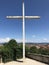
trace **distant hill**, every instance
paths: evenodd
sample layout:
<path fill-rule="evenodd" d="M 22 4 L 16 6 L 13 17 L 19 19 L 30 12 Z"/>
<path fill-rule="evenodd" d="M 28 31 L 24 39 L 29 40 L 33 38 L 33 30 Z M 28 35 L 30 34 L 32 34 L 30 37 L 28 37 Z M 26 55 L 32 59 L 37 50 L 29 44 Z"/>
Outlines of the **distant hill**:
<path fill-rule="evenodd" d="M 34 43 L 28 42 L 30 43 L 24 43 L 26 44 L 35 45 L 42 44 L 40 45 L 45 45 L 49 44 L 49 43 L 45 42 L 39 43 Z M 19 42 L 18 44 L 20 44 Z M 22 43 L 21 42 L 21 44 L 22 44 Z"/>
<path fill-rule="evenodd" d="M 30 47 L 34 46 L 38 47 L 42 46 L 46 46 L 49 45 L 49 43 L 25 43 L 26 46 L 30 48 Z M 18 45 L 21 45 L 23 43 L 18 43 Z"/>
<path fill-rule="evenodd" d="M 45 42 L 43 43 L 25 43 L 26 46 L 31 47 L 29 46 L 34 46 L 45 45 L 49 45 L 49 43 Z M 0 47 L 1 46 L 6 43 L 0 43 Z M 18 43 L 18 45 L 22 44 L 23 43 Z"/>

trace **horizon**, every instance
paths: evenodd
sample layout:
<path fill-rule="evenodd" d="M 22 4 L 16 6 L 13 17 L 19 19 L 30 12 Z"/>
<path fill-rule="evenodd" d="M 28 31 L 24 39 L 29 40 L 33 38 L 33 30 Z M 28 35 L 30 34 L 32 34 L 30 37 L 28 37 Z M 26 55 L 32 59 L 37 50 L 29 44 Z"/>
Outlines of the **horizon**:
<path fill-rule="evenodd" d="M 44 44 L 48 44 L 49 42 L 25 42 L 26 45 L 26 43 L 33 44 L 31 43 L 36 44 L 41 44 L 39 43 Z M 4 41 L 0 41 L 0 45 L 1 44 L 7 43 L 11 40 L 13 39 L 7 40 L 5 39 Z M 23 43 L 23 41 L 19 41 L 15 39 L 14 40 L 18 43 Z"/>
<path fill-rule="evenodd" d="M 25 6 L 25 15 L 28 16 L 26 15 L 31 16 L 39 16 L 42 18 L 38 19 L 25 19 L 25 26 L 26 24 L 25 28 L 26 30 L 25 29 L 26 33 L 25 31 L 26 35 L 26 42 L 38 43 L 39 41 L 39 43 L 43 42 L 44 44 L 44 42 L 49 43 L 49 0 L 27 0 L 29 1 L 24 0 Z M 6 16 L 10 16 L 8 15 L 14 16 L 12 15 L 17 16 L 22 16 L 22 0 L 3 0 L 5 1 L 1 0 L 0 1 L 0 43 L 3 42 L 7 42 L 11 39 L 16 39 L 17 42 L 22 42 L 22 20 L 20 19 L 6 19 Z"/>

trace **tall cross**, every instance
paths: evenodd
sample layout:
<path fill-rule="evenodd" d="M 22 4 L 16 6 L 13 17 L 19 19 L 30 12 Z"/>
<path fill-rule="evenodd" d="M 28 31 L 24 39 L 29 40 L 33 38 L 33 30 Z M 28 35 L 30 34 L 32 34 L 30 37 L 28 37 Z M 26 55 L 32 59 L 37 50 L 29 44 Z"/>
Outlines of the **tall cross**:
<path fill-rule="evenodd" d="M 24 1 L 22 3 L 22 7 L 23 15 L 21 16 L 6 16 L 6 18 L 11 19 L 23 19 L 23 61 L 25 61 L 25 19 L 39 19 L 41 17 L 39 16 L 25 16 L 25 12 Z"/>

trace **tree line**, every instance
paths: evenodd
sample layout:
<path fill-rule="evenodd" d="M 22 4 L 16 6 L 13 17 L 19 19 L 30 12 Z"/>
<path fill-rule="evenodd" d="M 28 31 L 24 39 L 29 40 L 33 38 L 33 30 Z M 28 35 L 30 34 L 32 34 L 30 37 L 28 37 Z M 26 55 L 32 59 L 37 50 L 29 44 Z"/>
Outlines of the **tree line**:
<path fill-rule="evenodd" d="M 43 47 L 37 48 L 36 46 L 32 46 L 30 49 L 30 53 L 38 54 L 45 55 L 49 55 L 49 48 L 41 48 Z"/>

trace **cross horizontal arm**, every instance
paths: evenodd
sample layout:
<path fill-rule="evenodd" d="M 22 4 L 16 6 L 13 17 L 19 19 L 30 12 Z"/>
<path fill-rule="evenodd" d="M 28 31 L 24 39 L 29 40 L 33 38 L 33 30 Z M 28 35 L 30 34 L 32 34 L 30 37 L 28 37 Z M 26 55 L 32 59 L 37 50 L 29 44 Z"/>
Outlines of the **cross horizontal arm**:
<path fill-rule="evenodd" d="M 30 18 L 33 19 L 37 19 L 41 17 L 39 16 L 25 16 L 25 18 L 30 19 Z"/>
<path fill-rule="evenodd" d="M 23 16 L 11 16 L 6 16 L 6 18 L 13 19 L 19 19 L 23 18 L 23 17 Z M 24 16 L 26 19 L 31 19 L 29 18 L 34 19 L 39 19 L 41 17 L 39 16 Z"/>
<path fill-rule="evenodd" d="M 21 20 L 22 16 L 6 16 L 6 18 L 11 18 L 9 19 L 16 18 L 20 18 Z"/>

